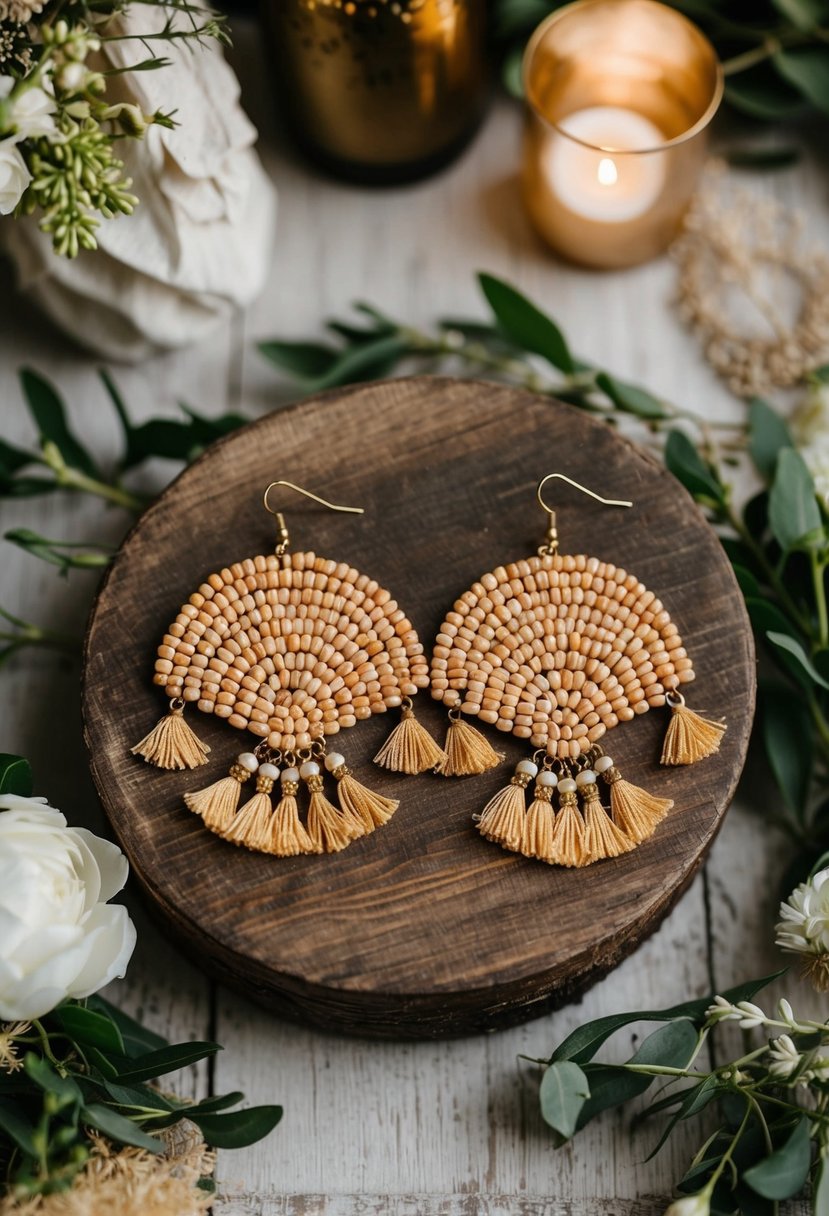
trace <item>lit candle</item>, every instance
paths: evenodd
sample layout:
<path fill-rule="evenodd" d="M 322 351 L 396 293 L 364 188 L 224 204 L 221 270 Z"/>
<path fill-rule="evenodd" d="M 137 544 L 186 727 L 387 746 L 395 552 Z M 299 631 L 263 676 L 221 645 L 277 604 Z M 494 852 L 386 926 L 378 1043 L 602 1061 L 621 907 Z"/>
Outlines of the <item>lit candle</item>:
<path fill-rule="evenodd" d="M 576 111 L 559 121 L 559 129 L 572 139 L 550 138 L 542 155 L 544 172 L 562 204 L 574 213 L 593 220 L 614 223 L 629 221 L 648 212 L 657 201 L 665 185 L 665 164 L 659 155 L 632 157 L 613 154 L 658 149 L 666 141 L 663 133 L 646 117 L 630 109 L 614 106 L 594 106 Z"/>
<path fill-rule="evenodd" d="M 529 214 L 540 234 L 557 252 L 574 261 L 600 268 L 634 265 L 664 250 L 677 232 L 704 163 L 707 128 L 722 98 L 723 74 L 711 44 L 684 15 L 654 0 L 578 0 L 553 12 L 529 40 L 522 70 L 528 109 L 522 185 Z"/>

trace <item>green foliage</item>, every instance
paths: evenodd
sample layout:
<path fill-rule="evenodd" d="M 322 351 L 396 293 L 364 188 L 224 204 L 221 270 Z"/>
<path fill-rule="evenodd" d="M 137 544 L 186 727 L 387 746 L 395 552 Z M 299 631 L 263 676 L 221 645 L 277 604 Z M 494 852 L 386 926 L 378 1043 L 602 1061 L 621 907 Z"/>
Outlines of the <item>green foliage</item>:
<path fill-rule="evenodd" d="M 723 62 L 726 78 L 726 98 L 734 108 L 761 121 L 776 122 L 799 116 L 811 109 L 829 113 L 829 0 L 760 0 L 747 6 L 742 0 L 668 0 L 669 4 L 698 24 L 713 42 Z M 561 7 L 567 0 L 494 0 L 493 14 L 496 43 L 502 55 L 502 75 L 506 89 L 515 96 L 522 95 L 521 56 L 528 36 L 547 15 Z M 772 149 L 771 164 L 790 163 L 790 149 L 781 160 L 780 151 Z M 769 158 L 761 159 L 754 162 L 769 168 Z"/>
<path fill-rule="evenodd" d="M 814 1213 L 825 1216 L 828 1196 L 823 1164 L 829 1144 L 829 1117 L 825 1112 L 829 1088 L 823 1064 L 829 1040 L 829 1024 L 797 1021 L 786 1001 L 780 1003 L 776 1016 L 767 1016 L 752 999 L 778 976 L 767 976 L 714 998 L 691 1001 L 663 1011 L 640 1010 L 587 1022 L 555 1049 L 549 1060 L 535 1061 L 543 1068 L 539 1088 L 540 1113 L 553 1131 L 553 1144 L 560 1146 L 602 1112 L 648 1094 L 636 1117 L 636 1123 L 661 1124 L 651 1155 L 660 1150 L 679 1123 L 705 1116 L 699 1133 L 704 1142 L 678 1188 L 680 1194 L 697 1195 L 709 1202 L 711 1212 L 723 1216 L 774 1215 L 779 1201 L 797 1196 L 812 1178 Z M 592 1058 L 611 1036 L 627 1026 L 655 1021 L 663 1023 L 623 1065 L 598 1063 Z M 761 1040 L 755 1044 L 744 1038 L 737 1058 L 722 1039 L 723 1024 L 736 1022 Z M 786 1034 L 791 1054 L 781 1069 L 777 1040 Z M 706 1040 L 716 1033 L 715 1065 L 707 1064 Z"/>
<path fill-rule="evenodd" d="M 100 1132 L 116 1144 L 133 1145 L 158 1154 L 165 1149 L 160 1133 L 185 1117 L 198 1126 L 209 1145 L 219 1148 L 241 1148 L 267 1136 L 281 1118 L 281 1107 L 267 1105 L 234 1110 L 243 1094 L 215 1095 L 193 1104 L 161 1093 L 153 1083 L 160 1077 L 208 1058 L 219 1049 L 217 1044 L 192 1042 L 171 1046 L 98 997 L 85 1001 L 68 1001 L 44 1018 L 9 1034 L 0 1058 L 0 1161 L 5 1174 L 0 1180 L 7 1194 L 18 1198 L 64 1190 L 90 1157 L 90 1129 Z M 0 757 L 0 785 L 14 773 L 16 757 Z"/>

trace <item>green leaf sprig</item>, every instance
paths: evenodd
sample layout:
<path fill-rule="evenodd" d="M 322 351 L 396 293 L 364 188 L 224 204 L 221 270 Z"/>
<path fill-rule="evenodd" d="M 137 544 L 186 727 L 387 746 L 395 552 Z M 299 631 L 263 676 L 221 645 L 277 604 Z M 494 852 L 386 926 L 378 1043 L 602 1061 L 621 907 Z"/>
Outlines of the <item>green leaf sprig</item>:
<path fill-rule="evenodd" d="M 602 1112 L 648 1095 L 635 1117 L 635 1124 L 658 1123 L 661 1128 L 649 1156 L 655 1156 L 679 1124 L 704 1116 L 701 1145 L 676 1190 L 686 1197 L 687 1210 L 717 1216 L 776 1216 L 778 1203 L 799 1195 L 810 1180 L 814 1216 L 823 1216 L 829 1204 L 829 1173 L 824 1165 L 829 1154 L 829 1023 L 797 1019 L 787 1000 L 780 1000 L 775 1016 L 769 1016 L 753 1000 L 779 973 L 737 986 L 719 996 L 689 1001 L 664 1010 L 640 1010 L 604 1017 L 579 1026 L 545 1059 L 534 1060 L 543 1070 L 538 1091 L 541 1113 L 559 1147 Z M 632 1024 L 661 1022 L 624 1064 L 601 1063 L 594 1057 L 613 1035 Z M 702 1062 L 707 1040 L 730 1022 L 744 1030 L 742 1050 L 735 1056 L 719 1041 L 714 1057 L 725 1062 L 706 1067 Z M 679 1202 L 670 1211 L 686 1210 Z M 651 1096 L 655 1082 L 661 1087 Z"/>

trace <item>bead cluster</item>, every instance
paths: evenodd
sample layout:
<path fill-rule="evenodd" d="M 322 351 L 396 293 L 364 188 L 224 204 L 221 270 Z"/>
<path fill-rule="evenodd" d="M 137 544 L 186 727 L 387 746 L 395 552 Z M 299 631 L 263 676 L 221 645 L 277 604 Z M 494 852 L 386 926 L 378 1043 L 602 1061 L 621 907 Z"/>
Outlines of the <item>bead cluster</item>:
<path fill-rule="evenodd" d="M 210 576 L 182 607 L 158 648 L 154 679 L 172 697 L 195 703 L 200 710 L 227 719 L 231 726 L 253 733 L 275 751 L 309 748 L 313 741 L 395 706 L 429 684 L 427 663 L 415 630 L 386 589 L 348 565 L 303 552 L 252 557 Z"/>
<path fill-rule="evenodd" d="M 545 750 L 553 758 L 574 760 L 588 750 L 614 725 L 665 703 L 665 694 L 694 679 L 694 672 L 676 627 L 660 601 L 632 574 L 591 556 L 537 555 L 487 573 L 461 596 L 445 619 L 438 634 L 431 664 L 432 697 Z"/>

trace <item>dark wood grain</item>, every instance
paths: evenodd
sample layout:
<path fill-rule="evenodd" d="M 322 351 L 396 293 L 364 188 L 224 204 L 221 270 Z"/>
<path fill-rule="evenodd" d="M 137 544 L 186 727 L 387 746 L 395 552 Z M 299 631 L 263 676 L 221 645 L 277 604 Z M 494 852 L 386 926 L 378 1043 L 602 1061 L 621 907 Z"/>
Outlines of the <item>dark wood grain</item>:
<path fill-rule="evenodd" d="M 652 932 L 694 876 L 721 822 L 744 762 L 754 702 L 754 650 L 741 596 L 718 542 L 691 499 L 653 459 L 589 417 L 563 405 L 494 384 L 420 377 L 340 390 L 271 415 L 216 444 L 165 491 L 128 536 L 103 584 L 90 623 L 85 654 L 84 715 L 93 774 L 107 814 L 151 903 L 193 959 L 275 1011 L 349 1032 L 379 1036 L 441 1036 L 505 1025 L 564 1002 L 604 974 Z M 350 562 L 390 589 L 419 629 L 427 650 L 449 604 L 484 571 L 535 552 L 545 521 L 533 499 L 537 480 L 559 469 L 612 497 L 633 498 L 632 511 L 611 511 L 563 487 L 557 497 L 562 552 L 588 552 L 631 570 L 665 602 L 684 639 L 698 678 L 687 690 L 693 707 L 726 716 L 730 726 L 719 754 L 691 768 L 665 770 L 656 761 L 666 718 L 657 710 L 616 728 L 605 741 L 626 776 L 677 803 L 652 840 L 626 856 L 577 871 L 561 870 L 503 852 L 477 835 L 469 819 L 503 782 L 506 768 L 465 780 L 390 775 L 369 762 L 392 724 L 391 714 L 374 718 L 337 737 L 357 778 L 402 801 L 390 824 L 335 856 L 276 859 L 235 849 L 210 833 L 181 804 L 182 791 L 202 784 L 201 773 L 163 773 L 140 762 L 128 752 L 165 708 L 151 681 L 155 647 L 180 604 L 214 569 L 273 548 L 272 520 L 261 508 L 262 489 L 272 479 L 289 478 L 343 503 L 365 506 L 364 518 L 332 514 L 300 499 L 284 499 L 294 546 Z M 193 711 L 190 719 L 214 750 L 210 772 L 218 776 L 249 736 Z M 423 693 L 417 713 L 439 738 L 445 728 L 445 712 Z M 492 731 L 510 763 L 525 753 L 517 741 Z"/>

